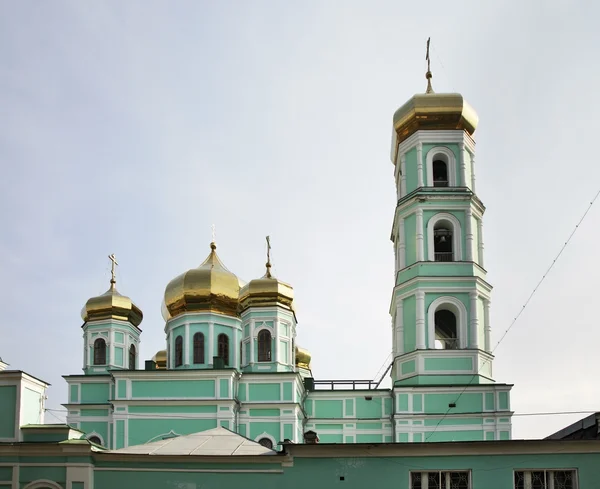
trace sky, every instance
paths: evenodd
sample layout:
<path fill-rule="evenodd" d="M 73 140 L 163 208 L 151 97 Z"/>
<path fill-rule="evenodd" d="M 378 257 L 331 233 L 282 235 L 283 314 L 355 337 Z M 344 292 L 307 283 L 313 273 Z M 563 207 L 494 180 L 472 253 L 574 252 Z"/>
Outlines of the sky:
<path fill-rule="evenodd" d="M 477 194 L 484 203 L 485 262 L 493 292 L 491 313 L 494 345 L 501 338 L 599 190 L 600 168 L 595 140 L 600 130 L 598 3 L 581 1 L 419 2 L 334 0 L 294 2 L 254 1 L 42 1 L 0 2 L 0 277 L 0 356 L 12 366 L 50 382 L 47 407 L 59 411 L 68 394 L 62 375 L 81 373 L 83 352 L 80 312 L 88 298 L 105 292 L 110 282 L 110 252 L 118 256 L 117 287 L 143 310 L 141 361 L 165 346 L 161 304 L 166 284 L 177 275 L 200 264 L 210 251 L 211 225 L 215 223 L 219 255 L 228 268 L 246 281 L 264 274 L 265 235 L 271 235 L 273 272 L 295 288 L 299 344 L 313 352 L 312 371 L 317 379 L 374 379 L 391 350 L 391 319 L 388 313 L 394 278 L 394 257 L 390 234 L 395 205 L 393 166 L 389 160 L 393 112 L 414 94 L 425 91 L 425 42 L 431 35 L 433 86 L 437 92 L 461 92 L 477 112 Z M 600 386 L 596 378 L 600 330 L 596 313 L 600 200 L 594 206 L 526 308 L 495 350 L 494 378 L 512 384 L 513 438 L 542 438 L 585 415 L 527 416 L 531 413 L 600 410 Z"/>

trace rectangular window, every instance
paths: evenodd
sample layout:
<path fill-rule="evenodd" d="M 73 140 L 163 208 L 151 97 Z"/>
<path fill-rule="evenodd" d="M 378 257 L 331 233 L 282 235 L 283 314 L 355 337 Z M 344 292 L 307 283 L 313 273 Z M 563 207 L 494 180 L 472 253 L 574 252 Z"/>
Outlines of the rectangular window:
<path fill-rule="evenodd" d="M 577 479 L 575 470 L 567 470 L 535 469 L 537 470 L 515 471 L 514 476 L 514 489 L 577 489 Z"/>
<path fill-rule="evenodd" d="M 471 489 L 470 471 L 430 471 L 426 472 L 411 472 L 411 484 L 410 489 Z"/>

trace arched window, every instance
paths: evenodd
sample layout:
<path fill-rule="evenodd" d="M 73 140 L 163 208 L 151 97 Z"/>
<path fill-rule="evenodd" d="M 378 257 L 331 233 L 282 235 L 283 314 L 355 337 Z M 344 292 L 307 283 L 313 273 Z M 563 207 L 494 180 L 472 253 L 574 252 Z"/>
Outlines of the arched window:
<path fill-rule="evenodd" d="M 240 342 L 239 360 L 239 362 L 240 368 L 243 364 L 243 342 Z"/>
<path fill-rule="evenodd" d="M 433 178 L 433 187 L 448 187 L 449 183 L 448 174 L 448 166 L 446 162 L 440 159 L 435 159 L 432 164 Z"/>
<path fill-rule="evenodd" d="M 448 262 L 454 261 L 453 246 L 453 233 L 452 226 L 445 222 L 440 222 L 435 225 L 434 230 L 434 252 L 435 261 Z"/>
<path fill-rule="evenodd" d="M 262 438 L 257 442 L 261 445 L 266 448 L 271 449 L 273 448 L 273 442 L 268 438 Z"/>
<path fill-rule="evenodd" d="M 258 362 L 271 362 L 272 338 L 271 334 L 268 330 L 264 329 L 259 332 L 258 337 Z"/>
<path fill-rule="evenodd" d="M 135 345 L 132 344 L 129 349 L 129 369 L 131 370 L 135 370 L 136 366 L 136 349 Z"/>
<path fill-rule="evenodd" d="M 99 338 L 94 341 L 94 365 L 106 365 L 106 343 L 104 339 Z"/>
<path fill-rule="evenodd" d="M 218 356 L 223 359 L 226 366 L 229 366 L 229 339 L 227 335 L 222 333 L 218 335 Z"/>
<path fill-rule="evenodd" d="M 448 349 L 453 350 L 459 348 L 457 323 L 457 319 L 454 313 L 450 310 L 439 308 L 441 309 L 436 310 L 434 317 L 435 324 L 434 328 L 435 340 L 435 349 Z"/>
<path fill-rule="evenodd" d="M 99 437 L 94 435 L 95 436 L 91 436 L 87 439 L 91 442 L 98 445 L 102 445 L 102 442 Z"/>
<path fill-rule="evenodd" d="M 181 335 L 180 335 L 176 337 L 175 344 L 175 367 L 182 366 L 183 364 L 183 339 Z"/>
<path fill-rule="evenodd" d="M 205 341 L 204 334 L 199 332 L 199 333 L 194 334 L 193 339 L 194 364 L 205 364 Z"/>

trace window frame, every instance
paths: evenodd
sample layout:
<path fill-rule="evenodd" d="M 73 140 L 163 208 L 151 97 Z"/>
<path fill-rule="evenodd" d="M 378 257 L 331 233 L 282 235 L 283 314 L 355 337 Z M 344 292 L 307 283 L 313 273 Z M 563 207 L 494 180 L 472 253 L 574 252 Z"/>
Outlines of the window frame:
<path fill-rule="evenodd" d="M 433 470 L 427 469 L 429 470 L 410 470 L 408 475 L 409 479 L 408 486 L 409 489 L 413 489 L 412 474 L 426 474 L 428 475 L 434 473 L 440 474 L 445 473 L 466 473 L 468 478 L 468 489 L 473 489 L 472 480 L 472 469 L 447 469 Z"/>
<path fill-rule="evenodd" d="M 269 362 L 273 362 L 273 346 L 272 344 L 273 340 L 273 336 L 268 329 L 263 328 L 258 332 L 257 337 L 257 361 L 261 363 Z M 268 335 L 268 343 L 264 339 L 265 335 Z M 260 341 L 262 336 L 262 342 Z"/>
<path fill-rule="evenodd" d="M 193 336 L 193 365 L 203 365 L 206 363 L 205 354 L 205 337 L 204 333 L 200 332 L 196 332 Z"/>
<path fill-rule="evenodd" d="M 218 357 L 223 358 L 225 366 L 229 366 L 229 349 L 230 344 L 228 335 L 224 333 L 220 333 L 217 338 L 217 351 Z M 222 338 L 223 339 L 227 340 L 222 342 Z M 223 349 L 222 347 L 223 344 Z"/>
<path fill-rule="evenodd" d="M 426 185 L 429 187 L 434 187 L 433 172 L 433 162 L 438 160 L 446 162 L 448 183 L 447 187 L 435 187 L 438 188 L 445 188 L 456 187 L 458 186 L 457 177 L 457 162 L 453 151 L 449 148 L 445 146 L 436 146 L 428 151 L 425 158 L 426 174 Z"/>
<path fill-rule="evenodd" d="M 452 296 L 441 296 L 434 300 L 429 306 L 427 311 L 428 349 L 439 350 L 435 348 L 435 313 L 442 308 L 449 310 L 455 315 L 458 340 L 458 349 L 464 349 L 468 348 L 467 325 L 467 309 L 464 303 L 457 298 Z"/>
<path fill-rule="evenodd" d="M 174 348 L 175 352 L 174 357 L 174 366 L 175 368 L 179 367 L 183 365 L 183 336 L 181 335 L 177 335 L 175 339 L 175 343 Z"/>
<path fill-rule="evenodd" d="M 451 263 L 463 261 L 462 238 L 463 233 L 461 223 L 455 215 L 445 212 L 439 212 L 430 217 L 427 223 L 427 260 L 440 264 L 447 263 Z M 451 226 L 452 238 L 452 252 L 453 256 L 451 261 L 445 262 L 435 260 L 435 247 L 434 234 L 436 225 L 442 222 L 446 223 Z"/>
<path fill-rule="evenodd" d="M 103 338 L 95 338 L 93 345 L 94 352 L 93 353 L 93 366 L 100 366 L 107 365 L 107 341 Z M 102 347 L 103 354 L 102 358 L 103 362 L 97 361 L 99 348 L 96 346 L 101 342 L 103 346 Z"/>
<path fill-rule="evenodd" d="M 136 368 L 137 348 L 136 350 L 135 344 L 132 343 L 129 348 L 128 351 L 128 366 L 129 370 L 135 370 Z M 133 358 L 132 356 L 133 353 Z M 132 362 L 133 359 L 133 364 Z"/>
<path fill-rule="evenodd" d="M 517 488 L 516 487 L 515 475 L 519 473 L 544 472 L 546 476 L 546 472 L 572 472 L 574 477 L 573 478 L 573 489 L 579 489 L 578 469 L 574 468 L 561 468 L 531 468 L 517 469 L 513 469 L 513 489 Z M 547 489 L 549 489 L 549 484 L 546 483 Z M 545 481 L 547 483 L 547 477 Z"/>

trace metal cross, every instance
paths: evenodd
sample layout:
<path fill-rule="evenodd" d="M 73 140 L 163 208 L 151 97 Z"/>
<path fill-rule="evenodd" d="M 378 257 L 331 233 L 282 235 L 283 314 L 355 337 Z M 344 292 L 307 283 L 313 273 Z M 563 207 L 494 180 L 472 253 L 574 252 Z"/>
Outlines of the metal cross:
<path fill-rule="evenodd" d="M 215 243 L 216 241 L 216 233 L 215 226 L 213 223 L 211 227 L 212 235 L 212 242 Z"/>
<path fill-rule="evenodd" d="M 271 249 L 270 240 L 270 236 L 266 236 L 267 248 L 267 262 L 270 263 L 270 253 Z"/>
<path fill-rule="evenodd" d="M 430 46 L 430 38 L 428 38 L 426 46 L 426 53 L 427 67 L 427 71 L 430 72 L 430 56 L 429 52 Z"/>
<path fill-rule="evenodd" d="M 115 284 L 116 282 L 116 268 L 115 268 L 118 264 L 114 253 L 108 256 L 108 257 L 111 261 L 111 284 Z"/>

